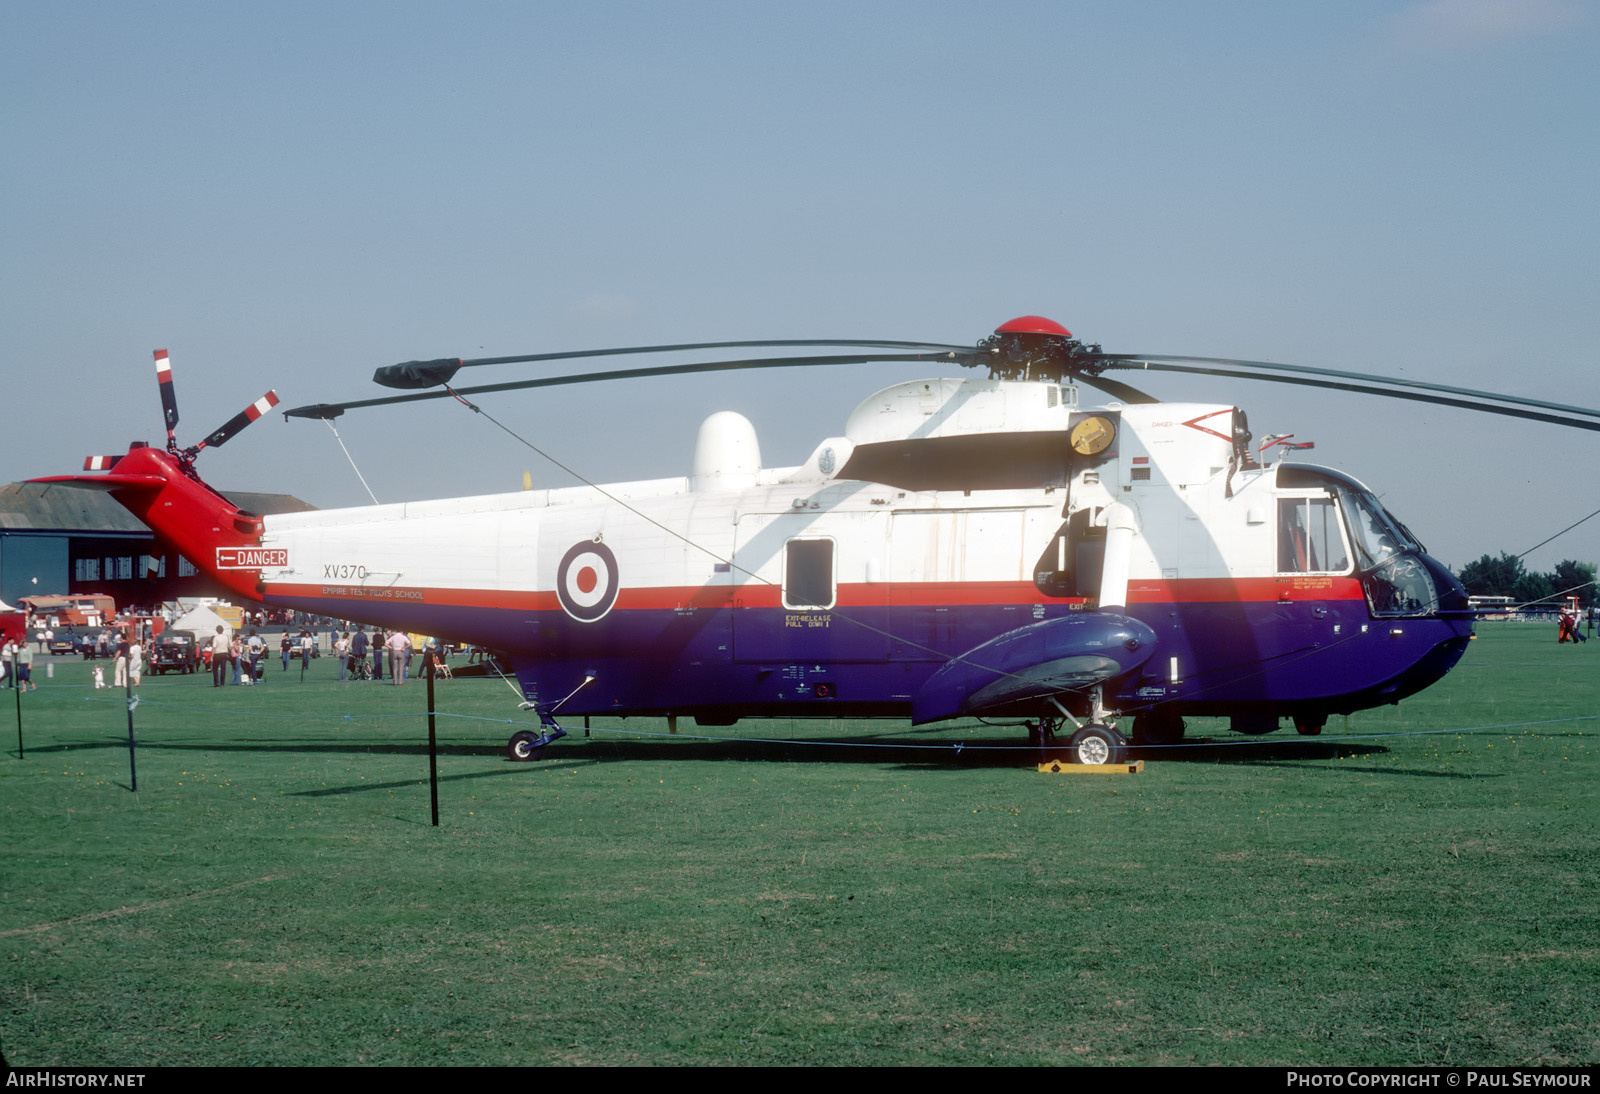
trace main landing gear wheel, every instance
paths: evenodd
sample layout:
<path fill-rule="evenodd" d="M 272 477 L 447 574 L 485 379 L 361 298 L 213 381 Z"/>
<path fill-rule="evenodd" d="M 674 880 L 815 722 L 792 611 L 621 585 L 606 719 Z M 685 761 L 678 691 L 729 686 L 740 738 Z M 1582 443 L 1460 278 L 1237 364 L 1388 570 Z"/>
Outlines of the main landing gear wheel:
<path fill-rule="evenodd" d="M 1078 730 L 1070 740 L 1071 755 L 1077 763 L 1090 766 L 1113 765 L 1125 762 L 1127 747 L 1126 738 L 1114 728 L 1098 724 L 1089 724 Z"/>
<path fill-rule="evenodd" d="M 507 759 L 516 762 L 526 762 L 536 760 L 542 755 L 543 747 L 539 744 L 540 738 L 538 734 L 528 730 L 516 732 L 510 739 L 507 746 Z"/>

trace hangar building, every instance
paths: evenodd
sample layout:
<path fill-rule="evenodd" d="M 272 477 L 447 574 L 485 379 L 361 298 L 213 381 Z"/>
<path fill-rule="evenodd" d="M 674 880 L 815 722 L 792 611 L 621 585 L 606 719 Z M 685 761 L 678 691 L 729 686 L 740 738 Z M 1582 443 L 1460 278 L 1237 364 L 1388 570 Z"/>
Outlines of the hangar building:
<path fill-rule="evenodd" d="M 119 606 L 151 606 L 181 597 L 230 596 L 103 491 L 24 481 L 0 487 L 0 601 L 14 602 L 22 597 L 58 593 L 104 593 L 114 598 Z M 241 508 L 261 515 L 308 511 L 316 508 L 290 495 L 219 491 Z"/>

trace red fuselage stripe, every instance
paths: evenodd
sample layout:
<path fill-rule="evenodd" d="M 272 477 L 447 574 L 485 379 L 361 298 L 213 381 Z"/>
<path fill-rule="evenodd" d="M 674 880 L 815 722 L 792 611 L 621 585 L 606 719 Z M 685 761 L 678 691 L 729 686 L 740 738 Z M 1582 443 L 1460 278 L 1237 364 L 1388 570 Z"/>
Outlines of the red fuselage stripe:
<path fill-rule="evenodd" d="M 1238 579 L 1192 579 L 1172 581 L 1130 581 L 1128 603 L 1218 603 L 1334 601 L 1363 599 L 1360 581 L 1352 577 L 1291 577 Z M 438 587 L 379 587 L 329 581 L 325 583 L 271 583 L 266 586 L 266 597 L 328 599 L 370 603 L 406 603 L 469 608 L 505 608 L 529 611 L 559 610 L 555 591 L 455 589 Z M 1046 597 L 1029 582 L 947 583 L 845 584 L 838 587 L 838 608 L 902 605 L 974 606 L 1037 604 L 1042 602 L 1083 603 L 1082 597 Z M 770 585 L 707 586 L 620 589 L 614 610 L 654 610 L 696 607 L 781 608 L 780 590 Z"/>

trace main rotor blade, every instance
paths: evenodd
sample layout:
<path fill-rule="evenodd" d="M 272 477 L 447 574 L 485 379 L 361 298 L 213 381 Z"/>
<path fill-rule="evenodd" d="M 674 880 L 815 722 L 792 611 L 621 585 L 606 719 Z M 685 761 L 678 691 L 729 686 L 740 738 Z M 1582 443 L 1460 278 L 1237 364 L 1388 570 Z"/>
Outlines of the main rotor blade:
<path fill-rule="evenodd" d="M 832 346 L 853 346 L 870 348 L 945 351 L 968 354 L 974 350 L 969 346 L 925 342 L 878 340 L 791 339 L 787 340 L 750 340 L 677 344 L 544 353 L 472 359 L 446 359 L 424 362 L 409 362 L 377 368 L 372 379 L 378 384 L 394 387 L 421 387 L 415 365 L 465 367 L 564 360 L 622 355 L 646 354 L 730 348 L 794 348 Z"/>
<path fill-rule="evenodd" d="M 1073 381 L 1097 388 L 1126 404 L 1157 404 L 1161 400 L 1129 385 L 1101 376 L 1093 376 L 1083 373 L 1072 376 Z"/>
<path fill-rule="evenodd" d="M 957 352 L 935 353 L 837 355 L 746 359 L 684 364 L 550 377 L 404 395 L 332 404 L 314 404 L 290 409 L 284 412 L 286 417 L 334 418 L 351 409 L 531 388 L 556 386 L 600 381 L 747 369 L 925 361 L 949 361 L 957 359 Z M 961 355 L 972 355 L 975 351 L 969 347 L 961 347 Z"/>
<path fill-rule="evenodd" d="M 207 447 L 219 447 L 236 434 L 278 404 L 279 398 L 273 389 L 222 425 L 197 446 L 196 452 Z"/>
<path fill-rule="evenodd" d="M 173 387 L 169 357 L 167 349 L 156 349 L 153 353 L 158 384 L 169 442 L 175 440 L 175 428 L 179 420 L 179 415 Z"/>
<path fill-rule="evenodd" d="M 1173 355 L 1151 355 L 1103 354 L 1100 359 L 1106 361 L 1108 368 L 1183 372 L 1319 386 L 1468 408 L 1566 424 L 1577 424 L 1566 419 L 1513 413 L 1507 408 L 1486 406 L 1481 403 L 1404 394 L 1391 388 L 1403 388 L 1418 391 L 1436 392 L 1572 414 L 1600 417 L 1600 411 L 1519 396 L 1469 389 L 1448 385 L 1330 369 L 1251 360 Z M 1350 386 L 1338 383 L 1321 384 L 1314 380 L 1293 381 L 1286 378 L 1235 371 L 1215 371 L 1202 368 L 1181 368 L 1167 363 L 1192 363 L 1198 365 L 1220 365 L 1313 377 L 1323 376 L 1345 381 L 1386 385 L 1381 388 Z"/>
<path fill-rule="evenodd" d="M 1382 387 L 1369 383 L 1356 383 L 1302 376 L 1265 374 L 1230 368 L 1217 368 L 1166 363 L 1170 361 L 1227 361 L 1223 359 L 1131 357 L 1124 363 L 1112 362 L 1108 368 L 1144 368 L 1150 370 L 1253 380 L 1344 391 L 1461 408 L 1505 416 L 1509 416 L 1600 432 L 1600 411 L 1549 403 L 1517 397 L 1415 382 L 1390 381 L 1381 377 L 1371 378 L 1384 383 L 1395 383 L 1405 387 L 1458 391 L 1478 398 L 1467 399 Z M 1596 417 L 1593 421 L 1513 406 L 1488 405 L 1482 399 L 1494 399 L 1530 406 L 1543 406 Z M 1305 372 L 1327 376 L 1359 376 L 1334 370 L 1304 369 L 1292 366 L 1275 366 L 1286 371 Z M 1247 366 L 1265 363 L 1238 361 L 1231 363 Z"/>

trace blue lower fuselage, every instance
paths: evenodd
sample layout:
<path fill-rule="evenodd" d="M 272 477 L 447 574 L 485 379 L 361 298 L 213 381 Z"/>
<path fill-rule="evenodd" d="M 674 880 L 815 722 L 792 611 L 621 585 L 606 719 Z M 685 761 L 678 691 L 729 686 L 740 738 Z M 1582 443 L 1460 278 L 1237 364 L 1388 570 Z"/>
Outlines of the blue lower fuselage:
<path fill-rule="evenodd" d="M 582 622 L 555 605 L 454 604 L 449 590 L 424 590 L 402 604 L 361 603 L 359 618 L 506 652 L 526 696 L 548 704 L 576 691 L 560 708 L 563 715 L 687 715 L 718 723 L 742 717 L 907 717 L 920 688 L 945 664 L 1010 631 L 1087 611 L 1083 602 L 1044 599 L 1032 587 L 956 588 L 946 602 L 901 603 L 892 585 L 841 591 L 841 604 L 826 610 L 797 611 L 741 601 L 747 589 L 678 590 L 674 606 L 630 605 L 627 591 L 601 619 Z M 1284 581 L 1207 582 L 1197 589 L 1176 581 L 1134 596 L 1124 613 L 1155 632 L 1156 647 L 1136 669 L 1106 683 L 1105 704 L 1126 714 L 1169 704 L 1183 713 L 1323 717 L 1398 701 L 1438 680 L 1458 661 L 1472 633 L 1470 617 L 1453 611 L 1394 618 L 1376 617 L 1353 577 L 1310 591 Z M 335 599 L 268 595 L 271 603 L 337 618 L 355 612 L 352 603 Z"/>

